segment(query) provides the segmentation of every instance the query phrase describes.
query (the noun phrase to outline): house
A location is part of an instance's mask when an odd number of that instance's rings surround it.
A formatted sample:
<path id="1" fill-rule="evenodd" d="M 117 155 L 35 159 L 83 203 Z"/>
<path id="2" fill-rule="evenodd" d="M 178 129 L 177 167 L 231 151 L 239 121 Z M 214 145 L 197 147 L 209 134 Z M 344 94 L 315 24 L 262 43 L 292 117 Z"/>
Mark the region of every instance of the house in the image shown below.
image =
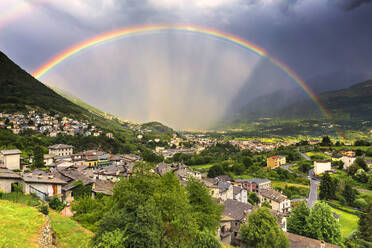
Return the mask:
<path id="1" fill-rule="evenodd" d="M 164 163 L 159 163 L 154 169 L 153 168 L 154 172 L 160 175 L 163 175 L 168 173 L 172 171 L 172 168 L 170 164 Z"/>
<path id="2" fill-rule="evenodd" d="M 66 160 L 60 160 L 56 161 L 55 163 L 53 163 L 45 166 L 50 167 L 54 167 L 61 168 L 61 169 L 70 167 L 74 165 L 74 163 L 70 161 Z"/>
<path id="3" fill-rule="evenodd" d="M 254 211 L 254 206 L 248 203 L 245 203 L 230 199 L 229 199 L 224 202 L 224 209 L 222 214 L 222 218 L 220 224 L 217 235 L 223 243 L 227 244 L 238 245 L 241 243 L 239 232 L 240 232 L 240 225 L 245 223 L 247 220 L 247 215 Z"/>
<path id="4" fill-rule="evenodd" d="M 248 192 L 252 192 L 259 193 L 260 190 L 265 189 L 271 189 L 271 181 L 267 179 L 255 178 L 253 179 L 237 179 L 236 182 L 240 183 L 244 189 L 245 188 Z"/>
<path id="5" fill-rule="evenodd" d="M 356 156 L 356 152 L 354 150 L 348 149 L 344 149 L 340 151 L 340 154 L 343 156 L 354 157 Z"/>
<path id="6" fill-rule="evenodd" d="M 22 178 L 21 175 L 6 168 L 0 167 L 0 191 L 1 191 L 5 193 L 9 193 L 13 191 L 13 188 L 14 184 L 22 182 Z"/>
<path id="7" fill-rule="evenodd" d="M 54 157 L 56 157 L 52 154 L 44 154 L 44 163 L 46 166 L 50 165 L 54 163 Z"/>
<path id="8" fill-rule="evenodd" d="M 94 198 L 99 194 L 109 196 L 113 195 L 113 191 L 114 183 L 110 182 L 112 181 L 102 180 L 95 180 L 92 187 L 92 197 Z"/>
<path id="9" fill-rule="evenodd" d="M 55 156 L 69 156 L 73 154 L 73 146 L 69 145 L 61 144 L 57 144 L 55 145 L 47 147 L 49 148 L 49 154 L 51 154 Z"/>
<path id="10" fill-rule="evenodd" d="M 10 170 L 20 170 L 21 168 L 20 159 L 21 151 L 17 149 L 14 149 L 10 150 L 1 150 L 0 153 L 0 166 L 3 167 L 4 167 Z"/>
<path id="11" fill-rule="evenodd" d="M 272 156 L 267 158 L 267 167 L 271 168 L 272 169 L 279 167 L 282 165 L 286 164 L 286 158 L 287 157 L 278 155 L 276 156 Z"/>
<path id="12" fill-rule="evenodd" d="M 354 157 L 347 156 L 343 156 L 342 158 L 341 156 L 341 161 L 344 163 L 343 168 L 344 169 L 346 170 L 347 169 L 353 164 L 356 158 Z"/>
<path id="13" fill-rule="evenodd" d="M 111 165 L 109 166 L 95 170 L 93 173 L 96 177 L 98 180 L 115 182 L 119 181 L 121 176 L 127 177 L 126 169 L 124 166 L 118 165 Z"/>
<path id="14" fill-rule="evenodd" d="M 277 211 L 281 213 L 289 213 L 291 210 L 291 206 L 290 201 L 286 196 L 279 192 L 275 190 L 271 189 L 267 190 L 266 189 L 260 191 L 258 197 L 259 195 L 260 202 L 261 204 L 266 201 L 271 205 L 272 209 L 272 210 Z"/>
<path id="15" fill-rule="evenodd" d="M 323 173 L 327 171 L 331 171 L 331 161 L 329 160 L 315 160 L 314 163 L 314 174 L 317 175 L 323 174 Z"/>
<path id="16" fill-rule="evenodd" d="M 339 248 L 340 246 L 335 245 L 323 242 L 324 241 L 317 240 L 310 238 L 291 233 L 285 232 L 290 244 L 290 248 Z"/>
<path id="17" fill-rule="evenodd" d="M 22 180 L 23 178 L 23 190 L 24 194 L 31 194 L 31 193 L 35 194 L 40 198 L 45 200 L 50 197 L 57 196 L 61 196 L 62 192 L 62 186 L 66 184 L 66 182 L 58 178 L 57 178 L 50 174 L 46 175 L 30 173 L 28 173 L 23 175 Z"/>
<path id="18" fill-rule="evenodd" d="M 247 190 L 246 190 L 241 187 L 237 186 L 233 186 L 233 199 L 239 201 L 239 202 L 248 203 L 248 197 Z"/>

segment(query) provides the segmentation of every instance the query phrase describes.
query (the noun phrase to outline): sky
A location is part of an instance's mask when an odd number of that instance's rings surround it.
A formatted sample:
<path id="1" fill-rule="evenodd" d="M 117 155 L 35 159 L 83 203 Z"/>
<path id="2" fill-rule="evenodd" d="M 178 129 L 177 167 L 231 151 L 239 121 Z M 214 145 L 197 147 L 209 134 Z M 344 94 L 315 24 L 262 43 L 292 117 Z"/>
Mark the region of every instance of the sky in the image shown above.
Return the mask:
<path id="1" fill-rule="evenodd" d="M 372 33 L 370 29 L 372 22 L 372 0 L 89 0 L 32 0 L 0 0 L 0 50 L 28 72 L 32 72 L 65 49 L 96 35 L 120 28 L 156 24 L 176 25 L 180 24 L 214 29 L 237 36 L 261 47 L 271 56 L 285 64 L 298 75 L 316 92 L 342 88 L 357 82 L 372 78 Z M 223 116 L 233 106 L 244 106 L 250 101 L 279 90 L 301 90 L 292 79 L 264 58 L 225 42 L 201 35 L 178 32 L 160 32 L 136 37 L 114 40 L 86 50 L 72 57 L 51 70 L 40 79 L 44 83 L 62 89 L 103 110 L 132 121 L 159 121 L 178 129 L 207 127 Z"/>

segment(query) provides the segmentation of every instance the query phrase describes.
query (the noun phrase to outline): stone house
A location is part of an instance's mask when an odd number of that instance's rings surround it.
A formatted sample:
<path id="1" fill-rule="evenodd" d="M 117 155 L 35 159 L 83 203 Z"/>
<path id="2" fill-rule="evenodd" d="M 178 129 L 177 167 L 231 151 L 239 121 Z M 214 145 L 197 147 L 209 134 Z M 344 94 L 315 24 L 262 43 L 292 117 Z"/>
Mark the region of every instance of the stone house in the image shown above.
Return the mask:
<path id="1" fill-rule="evenodd" d="M 275 190 L 271 189 L 267 190 L 261 190 L 258 196 L 259 196 L 260 202 L 260 206 L 263 202 L 267 201 L 271 206 L 273 211 L 277 211 L 281 213 L 289 213 L 291 210 L 291 206 L 290 201 L 286 196 Z"/>
<path id="2" fill-rule="evenodd" d="M 1 150 L 0 153 L 0 166 L 3 167 L 4 167 L 10 170 L 20 170 L 21 168 L 20 159 L 21 151 L 17 149 L 14 149 L 10 150 Z"/>
<path id="3" fill-rule="evenodd" d="M 270 189 L 272 188 L 271 183 L 271 181 L 267 179 L 255 178 L 253 179 L 237 179 L 236 182 L 240 183 L 242 187 L 248 191 L 248 192 L 252 192 L 259 193 L 260 190 L 266 189 Z"/>
<path id="4" fill-rule="evenodd" d="M 244 189 L 238 186 L 233 186 L 233 199 L 239 201 L 239 202 L 248 203 L 248 197 L 247 190 Z"/>
<path id="5" fill-rule="evenodd" d="M 66 184 L 66 182 L 58 178 L 56 178 L 52 175 L 51 174 L 47 175 L 40 175 L 42 174 L 37 175 L 32 173 L 26 173 L 28 174 L 24 174 L 22 178 L 23 182 L 23 190 L 24 194 L 29 194 L 33 193 L 35 194 L 40 198 L 45 200 L 46 199 L 50 197 L 57 196 L 62 196 L 62 186 Z"/>
<path id="6" fill-rule="evenodd" d="M 355 157 L 347 156 L 343 156 L 342 158 L 341 156 L 341 161 L 344 163 L 343 168 L 344 169 L 346 170 L 347 169 L 353 164 L 356 158 Z"/>
<path id="7" fill-rule="evenodd" d="M 235 245 L 239 246 L 241 242 L 240 237 L 240 225 L 245 223 L 247 220 L 247 215 L 254 211 L 254 206 L 248 203 L 245 203 L 230 199 L 229 199 L 224 202 L 224 209 L 223 211 L 219 229 L 218 228 L 217 236 L 223 243 L 231 245 Z"/>
<path id="8" fill-rule="evenodd" d="M 55 156 L 69 156 L 73 154 L 73 146 L 64 144 L 57 144 L 55 145 L 47 147 L 49 148 L 49 154 L 51 154 Z"/>
<path id="9" fill-rule="evenodd" d="M 317 175 L 323 174 L 323 173 L 327 171 L 331 171 L 331 161 L 329 160 L 315 160 L 314 163 L 314 174 Z"/>
<path id="10" fill-rule="evenodd" d="M 22 182 L 22 178 L 21 175 L 6 168 L 0 167 L 0 191 L 1 191 L 5 193 L 9 193 L 13 191 L 13 184 Z"/>

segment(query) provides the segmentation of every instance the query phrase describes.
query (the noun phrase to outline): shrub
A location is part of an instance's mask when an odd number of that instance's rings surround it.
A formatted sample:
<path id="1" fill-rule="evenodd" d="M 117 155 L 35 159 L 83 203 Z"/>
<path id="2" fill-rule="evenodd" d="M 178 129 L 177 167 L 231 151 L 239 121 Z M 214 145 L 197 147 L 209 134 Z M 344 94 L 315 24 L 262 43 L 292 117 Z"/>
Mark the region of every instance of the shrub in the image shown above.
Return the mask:
<path id="1" fill-rule="evenodd" d="M 40 212 L 47 216 L 49 213 L 49 209 L 47 205 L 41 205 L 39 209 Z"/>
<path id="2" fill-rule="evenodd" d="M 4 199 L 3 198 L 5 194 L 3 191 L 0 191 L 0 199 Z"/>
<path id="3" fill-rule="evenodd" d="M 64 203 L 58 198 L 60 197 L 55 196 L 49 200 L 49 207 L 59 212 L 64 208 Z"/>

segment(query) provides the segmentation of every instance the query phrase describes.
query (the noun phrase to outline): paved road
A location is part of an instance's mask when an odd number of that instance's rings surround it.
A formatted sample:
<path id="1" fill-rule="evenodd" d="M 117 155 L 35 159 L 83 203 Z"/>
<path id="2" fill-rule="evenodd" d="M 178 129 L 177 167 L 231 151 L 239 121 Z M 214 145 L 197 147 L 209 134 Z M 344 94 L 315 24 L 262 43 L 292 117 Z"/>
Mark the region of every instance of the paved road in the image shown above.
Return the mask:
<path id="1" fill-rule="evenodd" d="M 292 165 L 293 167 L 293 164 L 286 164 L 279 167 L 283 169 L 284 169 L 290 172 L 291 173 L 292 173 L 294 172 L 289 169 Z"/>
<path id="2" fill-rule="evenodd" d="M 315 179 L 313 179 L 313 169 L 310 169 L 308 174 L 310 181 L 310 190 L 309 195 L 307 201 L 307 206 L 310 208 L 312 208 L 317 200 L 318 200 L 317 190 L 320 183 L 320 181 Z M 310 157 L 305 154 L 300 152 L 299 149 L 297 151 L 299 152 L 301 156 L 307 160 L 311 160 Z"/>
<path id="3" fill-rule="evenodd" d="M 310 191 L 307 202 L 307 206 L 310 208 L 312 208 L 317 200 L 318 200 L 317 190 L 320 183 L 320 181 L 312 178 L 313 174 L 313 169 L 311 169 L 310 171 L 309 169 L 310 185 Z"/>

